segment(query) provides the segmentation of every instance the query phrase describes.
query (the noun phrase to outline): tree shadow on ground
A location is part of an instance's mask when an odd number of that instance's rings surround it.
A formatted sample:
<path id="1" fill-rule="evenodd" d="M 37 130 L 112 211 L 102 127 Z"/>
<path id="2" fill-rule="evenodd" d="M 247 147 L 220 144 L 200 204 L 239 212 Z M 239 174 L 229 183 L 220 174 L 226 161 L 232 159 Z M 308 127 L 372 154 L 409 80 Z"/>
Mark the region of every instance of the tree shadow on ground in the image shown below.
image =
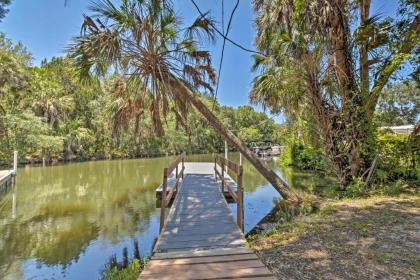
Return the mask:
<path id="1" fill-rule="evenodd" d="M 404 198 L 376 198 L 357 200 L 350 202 L 339 202 L 331 203 L 310 219 L 300 219 L 289 224 L 282 225 L 268 233 L 263 237 L 258 237 L 252 244 L 263 261 L 279 279 L 420 279 L 420 197 L 406 197 Z"/>

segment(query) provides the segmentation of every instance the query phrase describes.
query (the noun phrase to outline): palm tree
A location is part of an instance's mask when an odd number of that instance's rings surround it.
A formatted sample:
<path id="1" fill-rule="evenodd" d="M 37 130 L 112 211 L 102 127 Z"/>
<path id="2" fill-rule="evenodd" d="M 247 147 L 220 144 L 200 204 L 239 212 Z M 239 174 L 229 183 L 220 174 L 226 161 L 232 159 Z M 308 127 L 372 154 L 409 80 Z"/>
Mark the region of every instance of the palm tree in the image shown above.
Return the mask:
<path id="1" fill-rule="evenodd" d="M 94 13 L 91 17 L 85 15 L 80 36 L 74 38 L 74 42 L 69 51 L 82 75 L 86 77 L 93 73 L 98 76 L 106 75 L 110 70 L 117 70 L 125 76 L 128 83 L 137 85 L 137 101 L 125 106 L 126 113 L 134 111 L 134 104 L 138 107 L 145 106 L 144 100 L 148 98 L 150 104 L 149 109 L 153 122 L 155 131 L 159 136 L 164 133 L 162 122 L 171 108 L 178 119 L 185 121 L 188 110 L 191 104 L 203 115 L 212 126 L 249 160 L 260 173 L 278 190 L 285 199 L 299 201 L 298 195 L 286 185 L 284 181 L 262 163 L 255 154 L 246 147 L 232 132 L 227 129 L 195 94 L 196 90 L 200 88 L 211 91 L 216 79 L 216 75 L 212 67 L 210 53 L 202 48 L 203 42 L 214 39 L 213 21 L 206 16 L 200 16 L 189 27 L 181 28 L 180 18 L 176 16 L 170 0 L 122 0 L 120 7 L 115 6 L 111 0 L 97 0 L 88 8 Z"/>
<path id="2" fill-rule="evenodd" d="M 356 177 L 362 176 L 371 165 L 375 154 L 373 117 L 379 96 L 392 76 L 410 56 L 416 52 L 420 29 L 420 15 L 416 6 L 410 1 L 401 1 L 399 10 L 404 12 L 404 20 L 380 20 L 379 16 L 369 17 L 370 0 L 347 1 L 337 0 L 286 1 L 282 0 L 254 0 L 253 4 L 257 14 L 256 23 L 257 34 L 256 39 L 257 48 L 264 53 L 265 57 L 256 56 L 256 61 L 262 73 L 254 81 L 254 87 L 251 93 L 251 101 L 262 104 L 274 111 L 287 108 L 294 103 L 288 101 L 300 98 L 299 105 L 301 112 L 293 109 L 293 113 L 306 119 L 317 134 L 332 165 L 333 169 L 344 189 Z M 356 18 L 360 21 L 357 26 Z"/>

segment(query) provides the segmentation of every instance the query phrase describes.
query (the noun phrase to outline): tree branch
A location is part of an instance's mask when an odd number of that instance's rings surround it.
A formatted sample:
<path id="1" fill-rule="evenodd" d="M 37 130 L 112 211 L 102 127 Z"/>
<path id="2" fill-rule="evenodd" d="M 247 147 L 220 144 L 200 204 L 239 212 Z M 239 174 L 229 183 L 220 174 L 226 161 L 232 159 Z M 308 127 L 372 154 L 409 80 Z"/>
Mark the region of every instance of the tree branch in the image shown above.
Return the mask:
<path id="1" fill-rule="evenodd" d="M 418 14 L 411 24 L 409 28 L 405 34 L 404 38 L 401 43 L 399 48 L 390 59 L 386 61 L 382 67 L 378 72 L 379 76 L 376 80 L 369 97 L 367 105 L 368 113 L 372 115 L 374 111 L 382 90 L 389 80 L 391 76 L 406 59 L 406 55 L 410 54 L 413 49 L 417 46 L 419 40 L 420 26 L 420 14 Z"/>

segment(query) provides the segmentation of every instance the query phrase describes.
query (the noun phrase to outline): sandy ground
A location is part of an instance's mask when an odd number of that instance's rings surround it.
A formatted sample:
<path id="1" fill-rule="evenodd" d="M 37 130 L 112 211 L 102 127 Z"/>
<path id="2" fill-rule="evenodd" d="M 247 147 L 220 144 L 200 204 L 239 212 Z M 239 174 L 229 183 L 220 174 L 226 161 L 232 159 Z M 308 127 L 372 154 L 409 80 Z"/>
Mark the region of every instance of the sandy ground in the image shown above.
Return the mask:
<path id="1" fill-rule="evenodd" d="M 256 250 L 261 259 L 279 279 L 420 279 L 420 196 L 402 196 L 397 198 L 381 197 L 355 200 L 330 202 L 323 205 L 320 212 L 309 217 L 296 218 L 293 222 L 277 226 L 263 235 L 250 236 L 249 240 L 251 247 Z"/>

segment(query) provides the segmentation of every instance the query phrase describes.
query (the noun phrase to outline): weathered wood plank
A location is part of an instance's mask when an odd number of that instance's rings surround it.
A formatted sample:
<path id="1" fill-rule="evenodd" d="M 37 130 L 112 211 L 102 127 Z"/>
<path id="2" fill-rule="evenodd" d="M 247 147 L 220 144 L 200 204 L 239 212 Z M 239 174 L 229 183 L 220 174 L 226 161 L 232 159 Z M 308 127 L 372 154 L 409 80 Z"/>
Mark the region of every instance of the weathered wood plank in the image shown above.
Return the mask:
<path id="1" fill-rule="evenodd" d="M 234 238 L 236 239 L 240 239 L 242 237 L 238 234 L 234 233 L 230 234 L 220 233 L 210 233 L 212 232 L 198 235 L 194 234 L 188 235 L 179 235 L 175 233 L 173 237 L 170 239 L 174 242 L 187 241 L 198 241 L 203 240 L 216 241 L 224 239 L 230 240 Z"/>
<path id="2" fill-rule="evenodd" d="M 208 248 L 215 248 L 229 246 L 227 247 L 243 246 L 247 243 L 246 242 L 245 240 L 235 238 L 235 239 L 228 240 L 230 239 L 224 239 L 216 241 L 203 240 L 199 240 L 195 241 L 194 240 L 188 241 L 182 241 L 172 242 L 174 241 L 168 242 L 168 241 L 160 243 L 160 251 L 165 251 L 173 249 L 194 249 L 203 248 L 201 249 Z"/>
<path id="3" fill-rule="evenodd" d="M 154 265 L 153 260 L 148 266 L 149 269 L 143 275 L 163 273 L 168 269 L 174 272 L 184 272 L 185 270 L 192 271 L 213 270 L 217 270 L 224 271 L 232 269 L 251 268 L 259 268 L 264 266 L 260 261 L 256 259 L 250 260 L 244 260 L 228 261 L 222 262 L 224 261 L 219 261 L 199 263 L 192 263 L 181 265 L 171 266 L 171 267 L 160 265 Z"/>
<path id="4" fill-rule="evenodd" d="M 179 269 L 173 270 L 175 268 L 158 271 L 155 273 L 146 269 L 141 279 L 152 279 L 167 280 L 171 280 L 175 279 L 173 275 L 176 275 L 177 279 L 190 280 L 200 280 L 221 279 L 229 277 L 228 279 L 233 279 L 242 277 L 251 278 L 249 277 L 268 276 L 272 276 L 268 269 L 263 266 L 257 267 L 246 268 L 242 267 L 228 267 L 224 264 L 216 264 L 210 267 L 205 266 L 193 269 L 190 269 L 190 266 L 186 266 L 183 270 Z M 176 266 L 177 269 L 180 266 Z"/>
<path id="5" fill-rule="evenodd" d="M 157 253 L 153 255 L 153 259 L 167 259 L 190 258 L 202 257 L 219 256 L 227 256 L 234 255 L 249 254 L 253 254 L 253 251 L 248 248 L 244 247 L 240 247 L 238 248 L 221 248 L 209 250 L 197 251 L 190 251 L 192 250 L 186 251 L 173 252 L 163 253 Z"/>
<path id="6" fill-rule="evenodd" d="M 215 256 L 202 257 L 188 258 L 166 259 L 153 259 L 148 263 L 148 267 L 161 266 L 183 265 L 194 264 L 214 263 L 217 262 L 229 262 L 241 260 L 258 260 L 255 254 L 248 253 L 250 254 L 231 255 Z"/>

